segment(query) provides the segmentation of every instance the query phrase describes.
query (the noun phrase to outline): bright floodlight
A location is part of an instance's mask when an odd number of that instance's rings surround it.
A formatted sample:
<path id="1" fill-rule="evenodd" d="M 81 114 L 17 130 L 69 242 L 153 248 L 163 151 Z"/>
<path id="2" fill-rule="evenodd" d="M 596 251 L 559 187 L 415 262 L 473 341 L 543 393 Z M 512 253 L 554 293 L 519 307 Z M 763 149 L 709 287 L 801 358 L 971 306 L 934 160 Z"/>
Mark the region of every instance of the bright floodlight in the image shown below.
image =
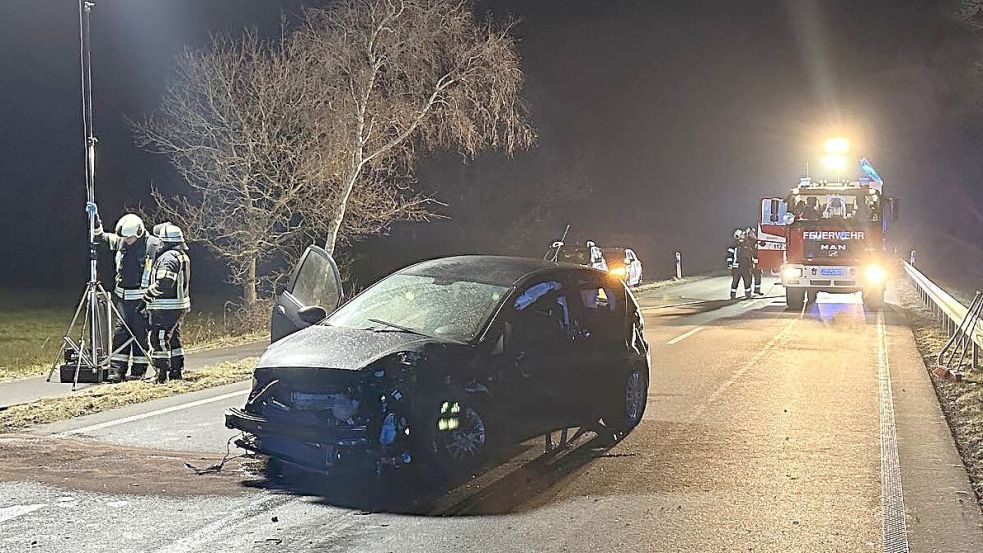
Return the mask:
<path id="1" fill-rule="evenodd" d="M 843 155 L 827 155 L 823 157 L 823 163 L 827 168 L 839 171 L 845 169 L 847 166 L 847 157 Z"/>
<path id="2" fill-rule="evenodd" d="M 845 138 L 838 137 L 829 139 L 825 143 L 825 151 L 829 154 L 838 155 L 842 155 L 847 153 L 849 149 L 849 141 Z"/>

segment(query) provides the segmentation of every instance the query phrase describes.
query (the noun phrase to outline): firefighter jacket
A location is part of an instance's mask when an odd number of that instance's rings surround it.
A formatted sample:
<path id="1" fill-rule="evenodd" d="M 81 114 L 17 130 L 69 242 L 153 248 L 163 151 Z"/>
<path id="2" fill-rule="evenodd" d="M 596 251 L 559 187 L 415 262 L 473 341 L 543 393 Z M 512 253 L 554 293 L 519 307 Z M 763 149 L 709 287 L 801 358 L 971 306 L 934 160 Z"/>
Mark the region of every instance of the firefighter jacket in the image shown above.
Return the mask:
<path id="1" fill-rule="evenodd" d="M 735 269 L 743 266 L 749 268 L 756 262 L 756 253 L 752 253 L 751 247 L 744 240 L 735 240 L 733 244 L 727 250 L 726 262 L 729 269 Z"/>
<path id="2" fill-rule="evenodd" d="M 113 233 L 104 233 L 101 226 L 96 228 L 95 236 L 96 240 L 102 240 L 115 255 L 115 280 L 114 295 L 123 300 L 139 300 L 143 298 L 152 280 L 151 274 L 153 262 L 162 247 L 162 242 L 156 237 L 147 234 L 132 245 L 126 245 L 123 238 Z"/>
<path id="3" fill-rule="evenodd" d="M 143 299 L 147 304 L 147 309 L 153 311 L 189 311 L 191 306 L 190 289 L 190 280 L 191 274 L 190 261 L 183 244 L 171 246 L 160 253 L 153 265 L 152 280 Z"/>

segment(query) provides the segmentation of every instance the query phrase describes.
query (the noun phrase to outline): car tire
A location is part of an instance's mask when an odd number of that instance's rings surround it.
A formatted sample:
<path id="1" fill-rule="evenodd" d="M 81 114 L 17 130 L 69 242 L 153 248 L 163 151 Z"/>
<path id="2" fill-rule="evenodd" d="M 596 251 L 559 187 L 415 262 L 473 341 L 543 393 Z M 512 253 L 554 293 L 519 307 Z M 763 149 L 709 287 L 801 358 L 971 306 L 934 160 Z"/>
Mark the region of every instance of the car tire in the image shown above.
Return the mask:
<path id="1" fill-rule="evenodd" d="M 624 373 L 619 385 L 613 393 L 607 408 L 601 418 L 602 426 L 597 431 L 608 446 L 614 445 L 630 433 L 641 421 L 647 406 L 649 379 L 648 369 L 644 367 L 634 367 Z"/>
<path id="2" fill-rule="evenodd" d="M 805 304 L 806 296 L 806 290 L 801 288 L 792 288 L 786 287 L 786 302 L 789 309 L 797 311 L 801 310 Z"/>
<path id="3" fill-rule="evenodd" d="M 449 399 L 437 401 L 428 409 L 432 414 L 427 418 L 429 423 L 423 448 L 429 465 L 439 469 L 445 477 L 475 470 L 487 460 L 490 449 L 487 410 L 478 399 L 461 394 L 448 394 Z"/>

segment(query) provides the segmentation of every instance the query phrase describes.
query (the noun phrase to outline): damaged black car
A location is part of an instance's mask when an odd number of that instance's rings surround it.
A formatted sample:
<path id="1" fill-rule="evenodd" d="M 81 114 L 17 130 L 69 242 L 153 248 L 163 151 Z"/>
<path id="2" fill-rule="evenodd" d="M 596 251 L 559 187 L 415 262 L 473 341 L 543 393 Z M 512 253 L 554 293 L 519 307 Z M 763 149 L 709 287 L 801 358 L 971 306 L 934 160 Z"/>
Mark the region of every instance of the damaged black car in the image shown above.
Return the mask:
<path id="1" fill-rule="evenodd" d="M 640 422 L 648 399 L 650 350 L 642 334 L 643 321 L 635 299 L 621 280 L 591 268 L 529 259 L 486 256 L 453 257 L 424 262 L 391 274 L 343 305 L 337 268 L 327 252 L 314 246 L 306 252 L 275 307 L 271 325 L 273 342 L 256 366 L 252 390 L 243 408 L 226 411 L 226 427 L 243 431 L 239 446 L 310 470 L 332 472 L 358 468 L 379 471 L 411 465 L 446 471 L 474 468 L 498 448 L 563 428 L 586 428 L 614 443 Z"/>

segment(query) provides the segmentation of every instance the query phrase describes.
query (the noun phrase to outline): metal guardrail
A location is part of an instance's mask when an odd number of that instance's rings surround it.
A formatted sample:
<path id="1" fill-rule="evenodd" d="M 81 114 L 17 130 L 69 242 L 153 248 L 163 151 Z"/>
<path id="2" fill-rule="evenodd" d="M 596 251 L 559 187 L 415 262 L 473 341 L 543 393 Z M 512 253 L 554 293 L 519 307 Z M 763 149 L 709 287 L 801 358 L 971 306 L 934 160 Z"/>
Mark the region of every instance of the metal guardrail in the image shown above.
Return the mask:
<path id="1" fill-rule="evenodd" d="M 919 271 L 907 261 L 902 261 L 905 272 L 914 284 L 924 304 L 931 310 L 950 336 L 953 337 L 968 314 L 969 308 L 961 303 Z M 979 352 L 983 344 L 983 328 L 976 324 L 972 334 L 972 368 L 978 368 Z"/>

